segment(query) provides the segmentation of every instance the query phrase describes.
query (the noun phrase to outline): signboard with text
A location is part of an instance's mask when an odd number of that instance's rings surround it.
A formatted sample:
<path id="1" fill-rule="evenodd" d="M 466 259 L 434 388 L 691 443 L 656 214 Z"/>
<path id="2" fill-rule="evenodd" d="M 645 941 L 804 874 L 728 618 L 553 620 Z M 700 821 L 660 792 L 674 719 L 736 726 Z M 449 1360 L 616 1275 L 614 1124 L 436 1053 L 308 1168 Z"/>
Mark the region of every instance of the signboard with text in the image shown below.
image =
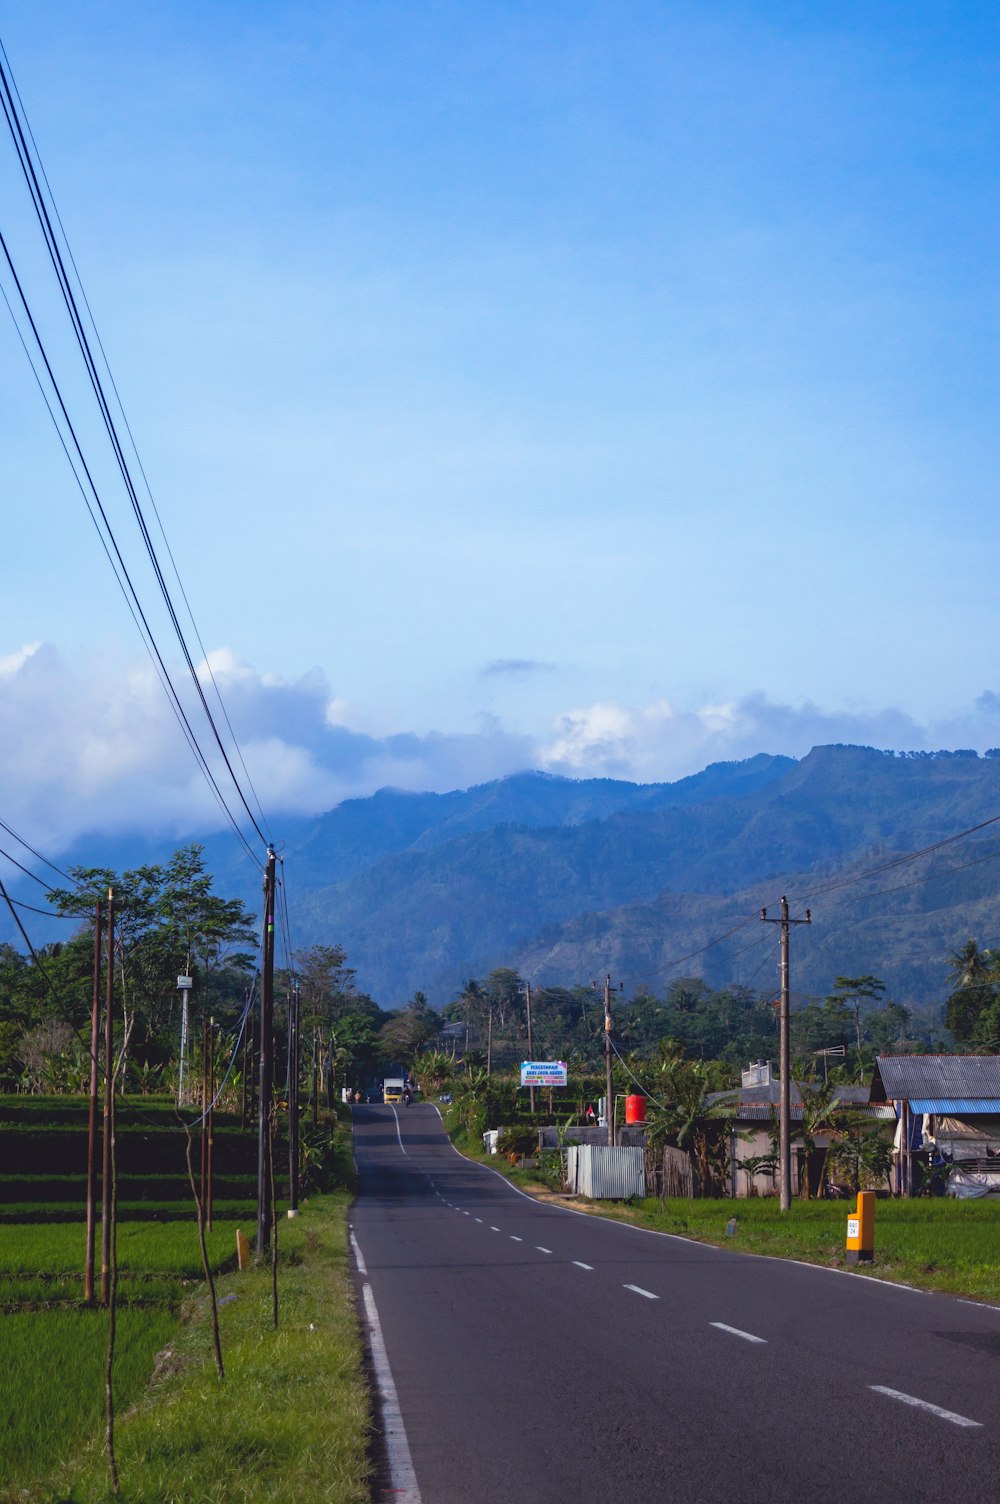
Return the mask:
<path id="1" fill-rule="evenodd" d="M 565 1062 L 541 1061 L 543 1062 L 521 1062 L 521 1086 L 561 1087 L 567 1085 L 567 1066 Z"/>

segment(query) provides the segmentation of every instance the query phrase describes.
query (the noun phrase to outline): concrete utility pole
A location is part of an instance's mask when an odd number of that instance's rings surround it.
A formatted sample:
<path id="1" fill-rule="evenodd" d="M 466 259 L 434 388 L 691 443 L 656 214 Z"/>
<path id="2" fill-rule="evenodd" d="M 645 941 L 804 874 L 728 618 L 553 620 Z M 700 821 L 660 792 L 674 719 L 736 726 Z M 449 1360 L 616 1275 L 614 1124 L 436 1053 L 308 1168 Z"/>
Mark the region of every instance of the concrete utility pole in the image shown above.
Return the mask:
<path id="1" fill-rule="evenodd" d="M 791 924 L 811 924 L 811 911 L 807 908 L 803 919 L 790 919 L 787 897 L 781 896 L 781 919 L 768 918 L 766 908 L 761 908 L 760 921 L 778 924 L 780 929 L 781 998 L 780 1005 L 780 1043 L 779 1152 L 780 1176 L 780 1211 L 790 1211 L 791 1201 L 790 1091 L 790 1074 L 789 1007 L 790 997 L 789 974 L 789 933 Z"/>
<path id="2" fill-rule="evenodd" d="M 114 1085 L 113 1036 L 114 956 L 114 891 L 109 888 L 107 904 L 107 947 L 104 1057 L 105 1073 L 103 1115 L 101 1266 L 101 1304 L 106 1307 L 109 1303 L 111 1243 L 112 1139 L 112 1097 Z"/>
<path id="3" fill-rule="evenodd" d="M 273 1090 L 273 1012 L 275 857 L 275 851 L 269 848 L 264 881 L 264 937 L 261 985 L 261 1023 L 260 1046 L 258 1149 L 258 1198 L 257 1255 L 261 1255 L 270 1249 L 272 1212 L 271 1195 L 271 1137 L 272 1131 L 271 1110 Z"/>
<path id="4" fill-rule="evenodd" d="M 92 1304 L 94 1297 L 95 1212 L 97 1171 L 96 1166 L 97 1110 L 99 1083 L 100 1033 L 100 986 L 102 927 L 102 903 L 98 898 L 95 907 L 94 954 L 93 970 L 90 1057 L 90 1074 L 86 1211 L 86 1232 L 84 1290 L 84 1300 Z"/>

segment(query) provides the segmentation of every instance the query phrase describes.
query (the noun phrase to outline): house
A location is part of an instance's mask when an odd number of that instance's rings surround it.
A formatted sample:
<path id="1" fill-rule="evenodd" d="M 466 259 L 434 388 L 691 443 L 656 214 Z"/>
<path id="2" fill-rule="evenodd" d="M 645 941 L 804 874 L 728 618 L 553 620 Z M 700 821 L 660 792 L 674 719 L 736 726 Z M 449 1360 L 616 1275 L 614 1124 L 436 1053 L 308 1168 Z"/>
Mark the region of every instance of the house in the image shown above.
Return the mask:
<path id="1" fill-rule="evenodd" d="M 871 1089 L 872 1104 L 892 1104 L 897 1120 L 894 1148 L 893 1189 L 899 1194 L 915 1194 L 928 1173 L 940 1168 L 945 1175 L 948 1194 L 962 1196 L 1000 1195 L 1000 1056 L 930 1056 L 878 1057 Z"/>
<path id="2" fill-rule="evenodd" d="M 730 1148 L 730 1195 L 737 1197 L 774 1194 L 777 1184 L 777 1139 L 781 1081 L 773 1076 L 769 1063 L 752 1065 L 743 1075 L 743 1083 L 740 1089 L 710 1094 L 709 1102 L 720 1112 L 733 1115 L 733 1129 Z M 833 1088 L 836 1103 L 854 1114 L 893 1124 L 896 1119 L 895 1109 L 884 1102 L 872 1105 L 868 1086 L 838 1085 Z M 801 1084 L 792 1080 L 790 1096 L 790 1118 L 792 1149 L 792 1197 L 801 1194 L 805 1165 L 805 1152 L 795 1144 L 803 1123 L 804 1103 Z M 826 1152 L 831 1142 L 830 1134 L 816 1133 L 815 1138 L 816 1155 L 809 1167 L 812 1194 L 819 1194 Z"/>

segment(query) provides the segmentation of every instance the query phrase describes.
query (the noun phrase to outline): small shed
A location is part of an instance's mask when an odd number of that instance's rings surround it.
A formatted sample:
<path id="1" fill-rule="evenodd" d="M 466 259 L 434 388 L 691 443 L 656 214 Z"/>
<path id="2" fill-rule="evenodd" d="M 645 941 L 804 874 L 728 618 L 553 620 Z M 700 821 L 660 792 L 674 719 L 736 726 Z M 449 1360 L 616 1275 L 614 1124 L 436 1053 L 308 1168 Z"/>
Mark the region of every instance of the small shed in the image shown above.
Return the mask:
<path id="1" fill-rule="evenodd" d="M 959 1195 L 1000 1195 L 1000 1056 L 970 1056 L 930 1055 L 878 1057 L 872 1084 L 871 1102 L 892 1102 L 898 1119 L 894 1145 L 894 1188 L 900 1194 L 914 1194 L 927 1171 L 945 1168 L 949 1193 Z"/>

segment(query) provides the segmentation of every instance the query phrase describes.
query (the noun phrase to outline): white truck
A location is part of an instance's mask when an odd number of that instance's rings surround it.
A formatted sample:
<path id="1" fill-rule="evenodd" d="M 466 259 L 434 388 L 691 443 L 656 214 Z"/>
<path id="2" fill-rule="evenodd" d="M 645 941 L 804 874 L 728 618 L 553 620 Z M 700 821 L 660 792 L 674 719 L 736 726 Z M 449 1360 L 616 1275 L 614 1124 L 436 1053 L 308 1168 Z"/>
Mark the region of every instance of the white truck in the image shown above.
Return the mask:
<path id="1" fill-rule="evenodd" d="M 383 1102 L 388 1104 L 402 1101 L 405 1088 L 405 1082 L 403 1078 L 385 1078 L 383 1082 Z"/>

